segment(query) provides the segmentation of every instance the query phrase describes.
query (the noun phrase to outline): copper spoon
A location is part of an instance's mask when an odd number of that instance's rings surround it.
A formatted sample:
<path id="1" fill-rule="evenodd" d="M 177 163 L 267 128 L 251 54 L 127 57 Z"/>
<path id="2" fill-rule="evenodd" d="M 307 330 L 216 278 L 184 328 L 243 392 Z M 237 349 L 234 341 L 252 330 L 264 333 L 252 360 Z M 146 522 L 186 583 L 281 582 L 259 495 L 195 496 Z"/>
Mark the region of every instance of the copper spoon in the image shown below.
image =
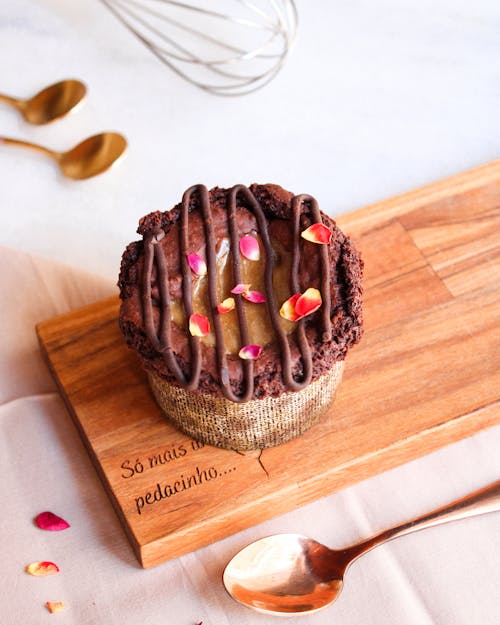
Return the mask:
<path id="1" fill-rule="evenodd" d="M 30 99 L 22 99 L 16 98 L 6 95 L 0 94 L 0 100 L 15 107 L 24 117 L 29 123 L 40 125 L 53 121 L 65 115 L 76 108 L 84 99 L 87 91 L 86 86 L 80 81 L 71 79 L 62 81 L 45 88 Z"/>
<path id="2" fill-rule="evenodd" d="M 114 132 L 105 132 L 88 138 L 67 152 L 58 152 L 39 145 L 16 139 L 5 137 L 0 137 L 0 144 L 11 145 L 32 148 L 49 156 L 57 162 L 63 174 L 67 177 L 74 179 L 86 179 L 104 172 L 114 164 L 124 155 L 127 147 L 127 141 L 122 135 Z"/>
<path id="3" fill-rule="evenodd" d="M 307 537 L 294 534 L 278 534 L 258 540 L 244 548 L 231 559 L 223 574 L 223 582 L 230 595 L 239 602 L 262 613 L 277 615 L 289 615 L 318 611 L 336 600 L 342 590 L 344 574 L 352 562 L 375 547 L 395 538 L 436 525 L 500 510 L 500 480 L 491 485 L 434 511 L 382 532 L 364 541 L 342 550 L 333 550 Z"/>

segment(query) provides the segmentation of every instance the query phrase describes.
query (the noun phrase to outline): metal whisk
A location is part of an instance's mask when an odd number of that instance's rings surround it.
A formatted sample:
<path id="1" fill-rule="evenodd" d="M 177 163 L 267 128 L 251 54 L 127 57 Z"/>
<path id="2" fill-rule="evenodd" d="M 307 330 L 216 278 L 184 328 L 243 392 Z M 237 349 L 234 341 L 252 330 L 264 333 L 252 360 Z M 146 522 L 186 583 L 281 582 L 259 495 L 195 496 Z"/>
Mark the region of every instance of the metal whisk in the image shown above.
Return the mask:
<path id="1" fill-rule="evenodd" d="M 179 75 L 194 85 L 213 94 L 228 96 L 243 95 L 259 89 L 272 80 L 284 64 L 295 38 L 298 22 L 295 0 L 197 0 L 197 4 L 171 0 L 101 0 L 116 17 L 159 59 Z"/>

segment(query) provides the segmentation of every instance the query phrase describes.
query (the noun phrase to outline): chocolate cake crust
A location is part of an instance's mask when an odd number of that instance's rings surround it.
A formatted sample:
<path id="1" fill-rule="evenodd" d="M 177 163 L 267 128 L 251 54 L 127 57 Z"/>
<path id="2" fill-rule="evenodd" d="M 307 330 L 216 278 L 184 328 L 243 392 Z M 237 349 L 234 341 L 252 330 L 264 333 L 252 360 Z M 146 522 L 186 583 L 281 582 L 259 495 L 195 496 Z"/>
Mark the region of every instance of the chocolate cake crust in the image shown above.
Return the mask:
<path id="1" fill-rule="evenodd" d="M 327 248 L 330 291 L 330 327 L 327 333 L 322 330 L 320 310 L 304 318 L 303 324 L 312 359 L 312 381 L 317 379 L 338 361 L 343 360 L 349 347 L 360 340 L 362 331 L 362 260 L 351 242 L 328 216 L 321 213 L 322 223 L 332 230 L 332 239 Z M 164 355 L 157 350 L 149 338 L 145 328 L 141 282 L 144 269 L 145 246 L 142 240 L 129 244 L 123 254 L 118 284 L 122 301 L 120 313 L 120 326 L 128 345 L 136 350 L 144 367 L 160 375 L 168 383 L 179 385 L 176 377 L 168 367 Z M 182 204 L 178 204 L 171 211 L 150 213 L 140 220 L 138 231 L 145 238 L 161 230 L 165 236 L 156 244 L 161 246 L 168 268 L 168 291 L 172 301 L 182 298 L 183 281 L 179 248 L 179 230 Z M 276 185 L 252 184 L 249 189 L 261 207 L 266 219 L 270 238 L 291 254 L 293 250 L 292 205 L 294 195 Z M 261 357 L 253 362 L 254 398 L 277 397 L 289 390 L 284 383 L 280 345 L 277 339 L 264 346 Z M 215 346 L 201 343 L 201 368 L 196 391 L 217 396 L 223 396 L 219 376 Z M 298 280 L 301 291 L 313 287 L 323 291 L 318 266 L 318 245 L 301 239 Z M 215 188 L 208 192 L 215 241 L 220 241 L 227 237 L 227 211 L 231 189 Z M 189 200 L 189 223 L 188 238 L 190 251 L 203 256 L 206 251 L 206 242 L 199 194 L 193 193 Z M 182 371 L 188 377 L 191 372 L 191 352 L 186 331 L 171 323 L 171 349 Z M 239 237 L 260 231 L 246 196 L 237 196 L 236 226 Z M 245 383 L 241 358 L 236 355 L 227 357 L 227 369 L 231 390 L 238 396 L 244 392 Z M 292 376 L 299 381 L 303 373 L 303 361 L 295 332 L 288 335 Z M 151 295 L 158 325 L 160 297 L 157 272 L 154 268 L 151 277 Z M 314 223 L 311 209 L 305 207 L 300 216 L 300 229 L 304 230 Z"/>

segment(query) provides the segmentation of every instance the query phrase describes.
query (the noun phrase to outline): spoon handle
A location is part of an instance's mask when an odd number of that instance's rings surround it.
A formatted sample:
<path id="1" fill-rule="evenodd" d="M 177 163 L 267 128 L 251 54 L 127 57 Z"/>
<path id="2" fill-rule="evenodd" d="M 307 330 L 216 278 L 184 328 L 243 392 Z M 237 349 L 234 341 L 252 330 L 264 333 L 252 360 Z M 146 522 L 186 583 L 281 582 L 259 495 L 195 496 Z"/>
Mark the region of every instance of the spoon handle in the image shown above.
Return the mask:
<path id="1" fill-rule="evenodd" d="M 20 111 L 23 107 L 24 101 L 4 94 L 0 94 L 0 101 L 4 102 L 14 107 Z"/>
<path id="2" fill-rule="evenodd" d="M 500 480 L 492 484 L 460 499 L 402 524 L 386 530 L 343 551 L 346 564 L 352 561 L 373 548 L 388 541 L 426 528 L 491 512 L 500 511 Z"/>
<path id="3" fill-rule="evenodd" d="M 51 150 L 42 146 L 21 140 L 2 136 L 0 136 L 0 145 L 13 145 L 17 146 L 24 147 L 36 150 L 49 156 L 57 159 L 58 153 Z"/>

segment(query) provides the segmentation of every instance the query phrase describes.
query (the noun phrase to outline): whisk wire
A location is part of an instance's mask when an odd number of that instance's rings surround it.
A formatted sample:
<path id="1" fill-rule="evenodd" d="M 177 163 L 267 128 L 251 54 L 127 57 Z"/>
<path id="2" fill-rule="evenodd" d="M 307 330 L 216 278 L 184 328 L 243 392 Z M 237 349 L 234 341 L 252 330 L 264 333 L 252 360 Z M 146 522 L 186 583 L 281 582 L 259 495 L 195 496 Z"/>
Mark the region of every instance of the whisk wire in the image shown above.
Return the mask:
<path id="1" fill-rule="evenodd" d="M 249 51 L 229 44 L 219 40 L 199 30 L 189 26 L 162 14 L 147 7 L 141 7 L 139 3 L 135 0 L 115 0 L 116 4 L 121 5 L 123 11 L 127 13 L 141 24 L 147 29 L 156 34 L 162 39 L 171 43 L 172 46 L 185 52 L 187 56 L 181 57 L 174 55 L 167 50 L 163 51 L 179 61 L 200 63 L 211 65 L 223 64 L 246 58 L 254 58 L 258 56 L 262 58 L 276 58 L 280 55 L 274 54 L 261 54 L 261 50 L 265 49 L 279 33 L 275 33 L 261 47 Z M 216 60 L 208 61 L 190 53 L 185 47 L 178 44 L 171 38 L 149 24 L 138 15 L 128 8 L 124 4 L 129 4 L 138 8 L 152 16 L 157 18 L 209 42 L 214 45 L 237 53 L 237 56 Z"/>
<path id="2" fill-rule="evenodd" d="M 262 28 L 262 24 L 244 18 L 222 13 L 201 7 L 180 2 L 176 0 L 151 0 L 151 1 L 178 7 L 209 16 L 238 24 L 240 24 L 251 27 Z M 235 0 L 245 5 L 246 3 L 240 0 Z"/>
<path id="3" fill-rule="evenodd" d="M 153 46 L 150 41 L 128 23 L 124 22 L 127 28 L 137 36 L 158 58 L 180 76 L 184 78 L 203 89 L 209 90 L 216 89 L 223 89 L 230 88 L 226 85 L 207 85 L 196 80 L 189 76 L 167 58 L 175 56 L 165 51 L 159 46 Z M 251 84 L 262 77 L 260 76 L 243 76 L 230 73 L 214 67 L 206 67 L 211 71 L 221 76 L 238 79 L 238 86 L 244 87 Z M 173 41 L 164 34 L 158 31 L 151 25 L 146 23 L 146 27 L 151 31 L 156 33 L 163 39 L 168 41 L 174 46 L 184 50 L 177 42 Z M 123 10 L 140 23 L 144 21 L 128 9 L 123 8 Z M 117 17 L 122 21 L 121 17 L 118 13 Z M 114 13 L 114 6 L 110 8 Z"/>
<path id="4" fill-rule="evenodd" d="M 139 22 L 144 25 L 146 29 L 155 34 L 163 40 L 187 55 L 183 57 L 174 54 L 158 45 L 155 46 L 155 51 L 166 63 L 166 58 L 174 59 L 196 63 L 205 64 L 205 61 L 201 59 L 192 53 L 183 46 L 160 31 L 150 24 L 146 22 L 127 7 L 123 7 L 124 11 Z M 217 62 L 213 62 L 207 65 L 207 69 L 221 76 L 228 78 L 234 78 L 240 80 L 239 85 L 249 84 L 259 78 L 259 76 L 251 76 L 232 73 L 215 67 Z M 143 40 L 141 34 L 134 31 L 137 36 Z"/>
<path id="5" fill-rule="evenodd" d="M 251 0 L 234 0 L 253 15 L 252 19 L 218 11 L 177 0 L 101 0 L 111 13 L 163 63 L 188 82 L 210 93 L 228 96 L 241 95 L 255 91 L 267 84 L 276 76 L 285 62 L 295 39 L 298 22 L 298 17 L 294 0 L 266 0 L 266 10 Z M 242 47 L 222 37 L 214 36 L 214 26 L 208 20 L 214 20 L 245 31 L 233 33 L 239 38 L 253 32 L 268 33 L 267 37 L 251 47 Z M 164 10 L 187 11 L 207 20 L 201 30 L 189 20 L 185 23 L 172 15 L 152 8 L 151 3 Z M 229 65 L 236 68 L 238 64 L 255 67 L 253 73 L 232 71 L 222 68 Z M 216 53 L 215 58 L 208 58 L 209 48 L 214 56 L 214 50 L 226 50 L 229 54 L 223 57 Z M 209 79 L 210 74 L 217 75 L 226 82 L 214 85 Z M 202 53 L 190 50 L 189 41 L 194 45 L 205 46 Z M 182 43 L 178 40 L 179 32 L 185 37 Z"/>

